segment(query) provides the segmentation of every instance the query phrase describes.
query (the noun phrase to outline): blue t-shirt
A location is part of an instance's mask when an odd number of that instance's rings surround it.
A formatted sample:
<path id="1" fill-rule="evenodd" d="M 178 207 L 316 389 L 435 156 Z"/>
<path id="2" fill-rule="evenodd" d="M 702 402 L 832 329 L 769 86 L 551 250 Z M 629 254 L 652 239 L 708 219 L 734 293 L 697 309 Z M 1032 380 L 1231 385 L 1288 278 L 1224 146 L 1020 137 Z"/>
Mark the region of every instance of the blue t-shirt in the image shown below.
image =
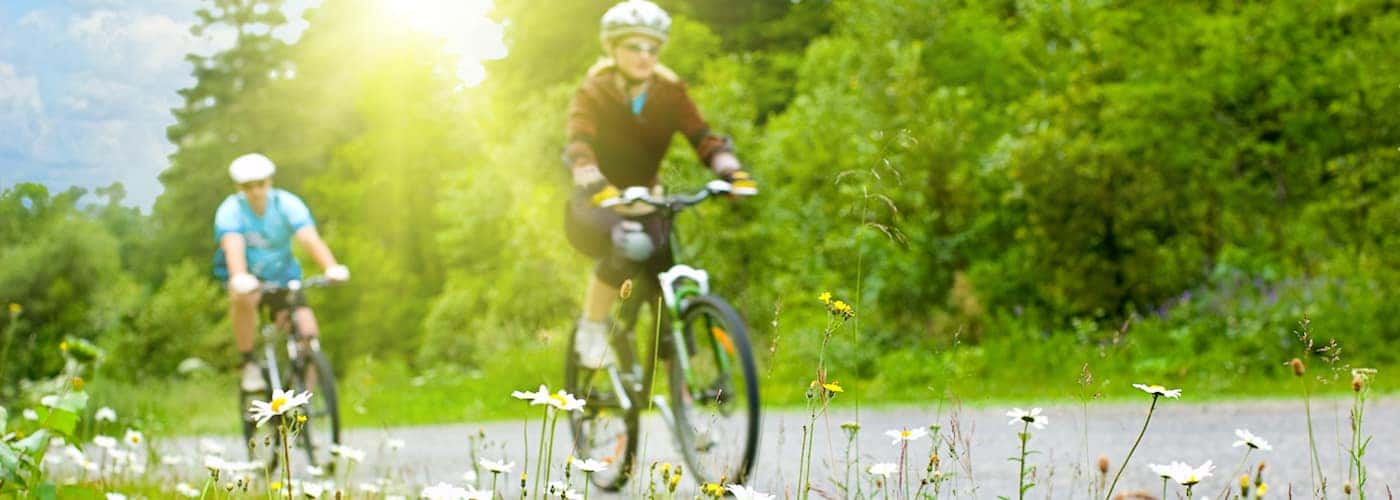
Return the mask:
<path id="1" fill-rule="evenodd" d="M 302 271 L 292 252 L 291 244 L 294 233 L 304 227 L 314 226 L 314 221 L 305 203 L 294 194 L 280 189 L 270 189 L 266 212 L 260 216 L 255 213 L 242 193 L 238 193 L 228 196 L 217 209 L 214 222 L 216 246 L 226 233 L 242 233 L 246 243 L 246 257 L 250 273 L 260 280 L 278 282 L 301 279 Z M 214 257 L 214 275 L 222 280 L 229 279 L 226 258 L 220 246 Z"/>

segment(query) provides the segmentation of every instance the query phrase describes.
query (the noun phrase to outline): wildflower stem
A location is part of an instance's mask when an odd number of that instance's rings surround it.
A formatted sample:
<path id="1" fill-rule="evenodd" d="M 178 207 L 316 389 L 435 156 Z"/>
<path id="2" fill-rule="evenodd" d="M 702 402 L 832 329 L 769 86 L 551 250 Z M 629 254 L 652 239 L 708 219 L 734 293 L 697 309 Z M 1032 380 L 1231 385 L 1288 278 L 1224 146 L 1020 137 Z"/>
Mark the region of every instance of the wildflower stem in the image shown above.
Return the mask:
<path id="1" fill-rule="evenodd" d="M 1112 494 L 1121 475 L 1128 465 L 1133 454 L 1140 443 L 1150 423 L 1151 418 L 1155 410 L 1155 406 L 1160 396 L 1159 394 L 1153 394 L 1153 399 L 1143 426 L 1140 432 L 1125 458 L 1123 463 L 1119 468 L 1105 496 L 1105 500 L 1112 500 Z"/>
<path id="2" fill-rule="evenodd" d="M 547 485 L 551 475 L 552 467 L 550 466 L 554 445 L 554 438 L 559 412 L 551 412 L 549 432 L 549 441 L 546 454 L 544 474 L 542 482 Z"/>
<path id="3" fill-rule="evenodd" d="M 1025 473 L 1026 451 L 1029 435 L 1027 431 L 1031 422 L 1027 421 L 1023 424 L 1023 430 L 1019 435 L 1021 443 L 1019 459 L 1018 492 L 1018 498 L 1024 500 L 1024 494 L 1027 489 L 1025 485 Z"/>
<path id="4" fill-rule="evenodd" d="M 1312 463 L 1310 469 L 1310 486 L 1315 494 L 1318 490 L 1317 481 L 1322 477 L 1322 473 L 1318 451 L 1314 435 L 1313 422 L 1310 405 L 1310 394 L 1309 387 L 1305 378 L 1300 377 L 1304 395 L 1305 410 L 1310 448 L 1310 458 Z"/>
<path id="5" fill-rule="evenodd" d="M 285 419 L 278 417 L 278 426 L 283 455 L 283 466 L 284 478 L 283 482 L 287 499 L 291 500 L 292 497 L 290 484 L 291 484 L 290 462 L 289 443 Z"/>
<path id="6" fill-rule="evenodd" d="M 1250 455 L 1253 449 L 1253 446 L 1247 445 L 1245 454 L 1241 461 L 1227 478 L 1237 478 L 1247 463 Z M 1229 498 L 1231 485 L 1227 480 L 1224 488 L 1218 498 Z"/>
<path id="7" fill-rule="evenodd" d="M 583 496 L 584 500 L 588 500 L 589 496 L 590 489 L 591 483 L 591 476 L 592 472 L 585 471 L 585 480 Z"/>
<path id="8" fill-rule="evenodd" d="M 499 476 L 499 472 L 493 471 L 492 474 L 492 483 L 491 490 L 493 500 L 497 494 L 497 481 Z"/>
<path id="9" fill-rule="evenodd" d="M 1168 478 L 1164 476 L 1162 479 L 1162 495 L 1158 498 L 1166 499 L 1167 484 Z"/>
<path id="10" fill-rule="evenodd" d="M 537 479 L 542 477 L 542 462 L 544 457 L 545 437 L 545 433 L 547 428 L 548 418 L 550 411 L 547 405 L 545 409 L 546 415 L 542 418 L 541 423 L 540 440 L 537 445 L 538 447 L 535 472 L 536 482 L 532 491 L 531 498 L 537 498 L 542 483 Z"/>

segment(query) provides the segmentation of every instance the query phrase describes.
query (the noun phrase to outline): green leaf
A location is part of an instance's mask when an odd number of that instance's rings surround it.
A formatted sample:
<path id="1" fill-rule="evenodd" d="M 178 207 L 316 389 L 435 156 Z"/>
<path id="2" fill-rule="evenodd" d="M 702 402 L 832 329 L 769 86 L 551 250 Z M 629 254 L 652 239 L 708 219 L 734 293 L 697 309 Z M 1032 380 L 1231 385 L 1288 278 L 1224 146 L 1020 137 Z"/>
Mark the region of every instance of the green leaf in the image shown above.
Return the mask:
<path id="1" fill-rule="evenodd" d="M 24 487 L 23 477 L 19 474 L 19 469 L 21 465 L 21 455 L 8 443 L 0 442 L 0 480 L 2 480 L 7 484 L 15 483 Z"/>
<path id="2" fill-rule="evenodd" d="M 50 482 L 45 482 L 34 489 L 31 493 L 33 498 L 43 500 L 57 500 L 58 496 L 58 492 L 56 486 Z"/>
<path id="3" fill-rule="evenodd" d="M 50 436 L 48 430 L 40 429 L 35 432 L 31 435 L 17 442 L 15 448 L 21 454 L 32 457 L 36 456 L 47 447 Z"/>
<path id="4" fill-rule="evenodd" d="M 76 429 L 79 418 L 77 413 L 64 409 L 54 408 L 49 411 L 47 416 L 41 420 L 45 428 L 63 436 L 71 436 Z"/>
<path id="5" fill-rule="evenodd" d="M 59 399 L 56 408 L 62 409 L 76 414 L 80 414 L 86 409 L 88 402 L 88 396 L 85 392 L 79 391 L 64 394 Z"/>
<path id="6" fill-rule="evenodd" d="M 100 500 L 105 497 L 101 491 L 87 487 L 76 485 L 67 485 L 59 488 L 59 497 L 68 500 Z"/>

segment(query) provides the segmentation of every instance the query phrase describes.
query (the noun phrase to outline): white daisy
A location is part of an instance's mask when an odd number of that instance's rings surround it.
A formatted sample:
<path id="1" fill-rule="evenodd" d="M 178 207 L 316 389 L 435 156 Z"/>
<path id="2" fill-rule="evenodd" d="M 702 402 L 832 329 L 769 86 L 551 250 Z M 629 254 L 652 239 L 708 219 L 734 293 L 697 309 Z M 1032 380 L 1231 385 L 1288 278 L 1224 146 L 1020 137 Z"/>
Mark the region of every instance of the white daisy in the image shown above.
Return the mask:
<path id="1" fill-rule="evenodd" d="M 324 475 L 326 473 L 322 467 L 311 465 L 307 465 L 306 470 L 307 474 L 313 477 L 319 477 Z"/>
<path id="2" fill-rule="evenodd" d="M 96 411 L 94 416 L 95 420 L 100 422 L 104 421 L 109 422 L 115 422 L 117 418 L 117 414 L 112 408 L 104 406 L 100 408 Z"/>
<path id="3" fill-rule="evenodd" d="M 1048 421 L 1048 417 L 1041 414 L 1042 408 L 1033 408 L 1031 411 L 1027 412 L 1019 408 L 1015 408 L 1005 414 L 1013 419 L 1008 424 L 1013 425 L 1024 423 L 1029 423 L 1037 429 L 1044 429 Z"/>
<path id="4" fill-rule="evenodd" d="M 1173 462 L 1170 466 L 1169 477 L 1184 486 L 1192 486 L 1211 476 L 1214 468 L 1212 461 L 1207 460 L 1203 465 L 1194 468 L 1189 465 L 1179 462 Z"/>
<path id="5" fill-rule="evenodd" d="M 377 495 L 381 491 L 380 487 L 374 484 L 370 483 L 361 483 L 357 486 L 361 492 L 372 495 Z"/>
<path id="6" fill-rule="evenodd" d="M 572 489 L 567 485 L 562 482 L 556 481 L 552 481 L 546 487 L 547 491 L 550 496 L 556 496 L 556 495 L 565 500 L 580 500 L 584 497 L 582 494 Z"/>
<path id="7" fill-rule="evenodd" d="M 598 461 L 591 459 L 583 460 L 573 459 L 572 462 L 573 466 L 583 471 L 591 473 L 604 470 L 608 467 L 607 463 Z"/>
<path id="8" fill-rule="evenodd" d="M 1160 385 L 1133 384 L 1134 387 L 1153 395 L 1170 398 L 1179 398 L 1181 394 L 1181 389 L 1173 389 L 1169 390 Z"/>
<path id="9" fill-rule="evenodd" d="M 1241 439 L 1234 442 L 1233 447 L 1247 446 L 1253 449 L 1260 449 L 1266 451 L 1271 451 L 1272 449 L 1268 442 L 1244 429 L 1237 429 L 1234 434 Z"/>
<path id="10" fill-rule="evenodd" d="M 46 407 L 53 408 L 57 407 L 59 400 L 58 395 L 45 395 L 40 400 L 40 404 Z"/>
<path id="11" fill-rule="evenodd" d="M 298 394 L 293 391 L 285 391 L 277 390 L 269 402 L 253 401 L 249 412 L 252 417 L 257 420 L 257 425 L 261 426 L 274 416 L 283 415 L 289 410 L 307 403 L 312 395 L 308 390 Z"/>
<path id="12" fill-rule="evenodd" d="M 550 403 L 551 395 L 547 387 L 542 383 L 536 392 L 520 391 L 513 391 L 512 396 L 518 399 L 529 401 L 531 405 L 541 405 Z"/>
<path id="13" fill-rule="evenodd" d="M 871 466 L 868 471 L 871 474 L 881 476 L 887 478 L 898 471 L 896 463 L 878 463 Z"/>
<path id="14" fill-rule="evenodd" d="M 203 452 L 214 455 L 221 455 L 225 453 L 225 447 L 219 444 L 215 441 L 211 439 L 206 438 L 200 440 L 198 448 Z"/>
<path id="15" fill-rule="evenodd" d="M 144 442 L 144 437 L 141 432 L 132 429 L 128 429 L 125 434 L 123 440 L 125 443 L 132 447 L 140 447 Z"/>
<path id="16" fill-rule="evenodd" d="M 331 445 L 330 450 L 332 454 L 346 459 L 353 463 L 359 463 L 364 461 L 367 455 L 365 451 L 352 448 L 348 446 L 336 445 Z"/>
<path id="17" fill-rule="evenodd" d="M 890 430 L 885 432 L 885 434 L 893 439 L 892 444 L 898 444 L 902 441 L 915 441 L 927 435 L 927 431 L 923 428 L 916 428 L 912 430 L 905 428 L 901 430 Z"/>
<path id="18" fill-rule="evenodd" d="M 179 494 L 188 498 L 197 498 L 201 497 L 202 493 L 201 491 L 184 482 L 181 482 L 176 484 L 176 492 Z"/>
<path id="19" fill-rule="evenodd" d="M 482 458 L 479 462 L 482 467 L 493 473 L 509 473 L 516 464 L 513 462 L 506 463 L 504 460 L 496 461 Z"/>
<path id="20" fill-rule="evenodd" d="M 439 482 L 438 484 L 424 488 L 420 493 L 420 498 L 431 500 L 464 500 L 468 498 L 469 492 L 465 489 L 450 485 L 450 484 Z"/>
<path id="21" fill-rule="evenodd" d="M 109 450 L 113 450 L 117 445 L 117 439 L 112 437 L 103 435 L 98 435 L 93 438 L 93 443 L 102 448 Z"/>
<path id="22" fill-rule="evenodd" d="M 406 444 L 404 440 L 400 439 L 392 438 L 388 438 L 385 442 L 386 447 L 391 451 L 397 451 L 403 448 Z"/>
<path id="23" fill-rule="evenodd" d="M 470 488 L 470 485 L 476 482 L 478 478 L 477 474 L 474 470 L 468 469 L 463 473 L 462 479 Z"/>
<path id="24" fill-rule="evenodd" d="M 1148 466 L 1150 470 L 1160 478 L 1170 478 L 1172 475 L 1172 465 L 1165 465 L 1149 464 Z"/>
<path id="25" fill-rule="evenodd" d="M 119 493 L 111 492 L 105 494 L 105 500 L 125 500 L 128 498 L 124 495 Z"/>
<path id="26" fill-rule="evenodd" d="M 39 417 L 36 411 L 32 409 L 27 408 L 22 411 L 22 418 L 33 421 L 37 421 Z"/>
<path id="27" fill-rule="evenodd" d="M 314 499 L 318 499 L 324 493 L 325 487 L 319 483 L 313 482 L 307 482 L 303 484 L 303 493 L 307 498 Z"/>
<path id="28" fill-rule="evenodd" d="M 549 404 L 556 409 L 564 411 L 579 411 L 586 405 L 584 400 L 575 398 L 574 396 L 560 389 L 555 395 L 550 397 Z"/>
<path id="29" fill-rule="evenodd" d="M 725 488 L 733 494 L 736 500 L 773 500 L 775 495 L 766 494 L 745 486 L 737 484 L 728 484 Z"/>

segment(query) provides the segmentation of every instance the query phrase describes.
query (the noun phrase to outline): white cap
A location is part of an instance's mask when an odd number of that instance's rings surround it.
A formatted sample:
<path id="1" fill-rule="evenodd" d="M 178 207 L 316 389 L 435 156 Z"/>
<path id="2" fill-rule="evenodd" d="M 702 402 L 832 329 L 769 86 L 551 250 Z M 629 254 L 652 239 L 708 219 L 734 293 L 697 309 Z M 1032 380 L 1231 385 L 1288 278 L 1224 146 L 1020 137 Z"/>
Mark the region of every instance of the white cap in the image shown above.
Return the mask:
<path id="1" fill-rule="evenodd" d="M 242 183 L 266 179 L 272 176 L 275 172 L 275 166 L 271 160 L 261 154 L 253 153 L 240 156 L 229 165 L 229 174 L 235 183 Z"/>

